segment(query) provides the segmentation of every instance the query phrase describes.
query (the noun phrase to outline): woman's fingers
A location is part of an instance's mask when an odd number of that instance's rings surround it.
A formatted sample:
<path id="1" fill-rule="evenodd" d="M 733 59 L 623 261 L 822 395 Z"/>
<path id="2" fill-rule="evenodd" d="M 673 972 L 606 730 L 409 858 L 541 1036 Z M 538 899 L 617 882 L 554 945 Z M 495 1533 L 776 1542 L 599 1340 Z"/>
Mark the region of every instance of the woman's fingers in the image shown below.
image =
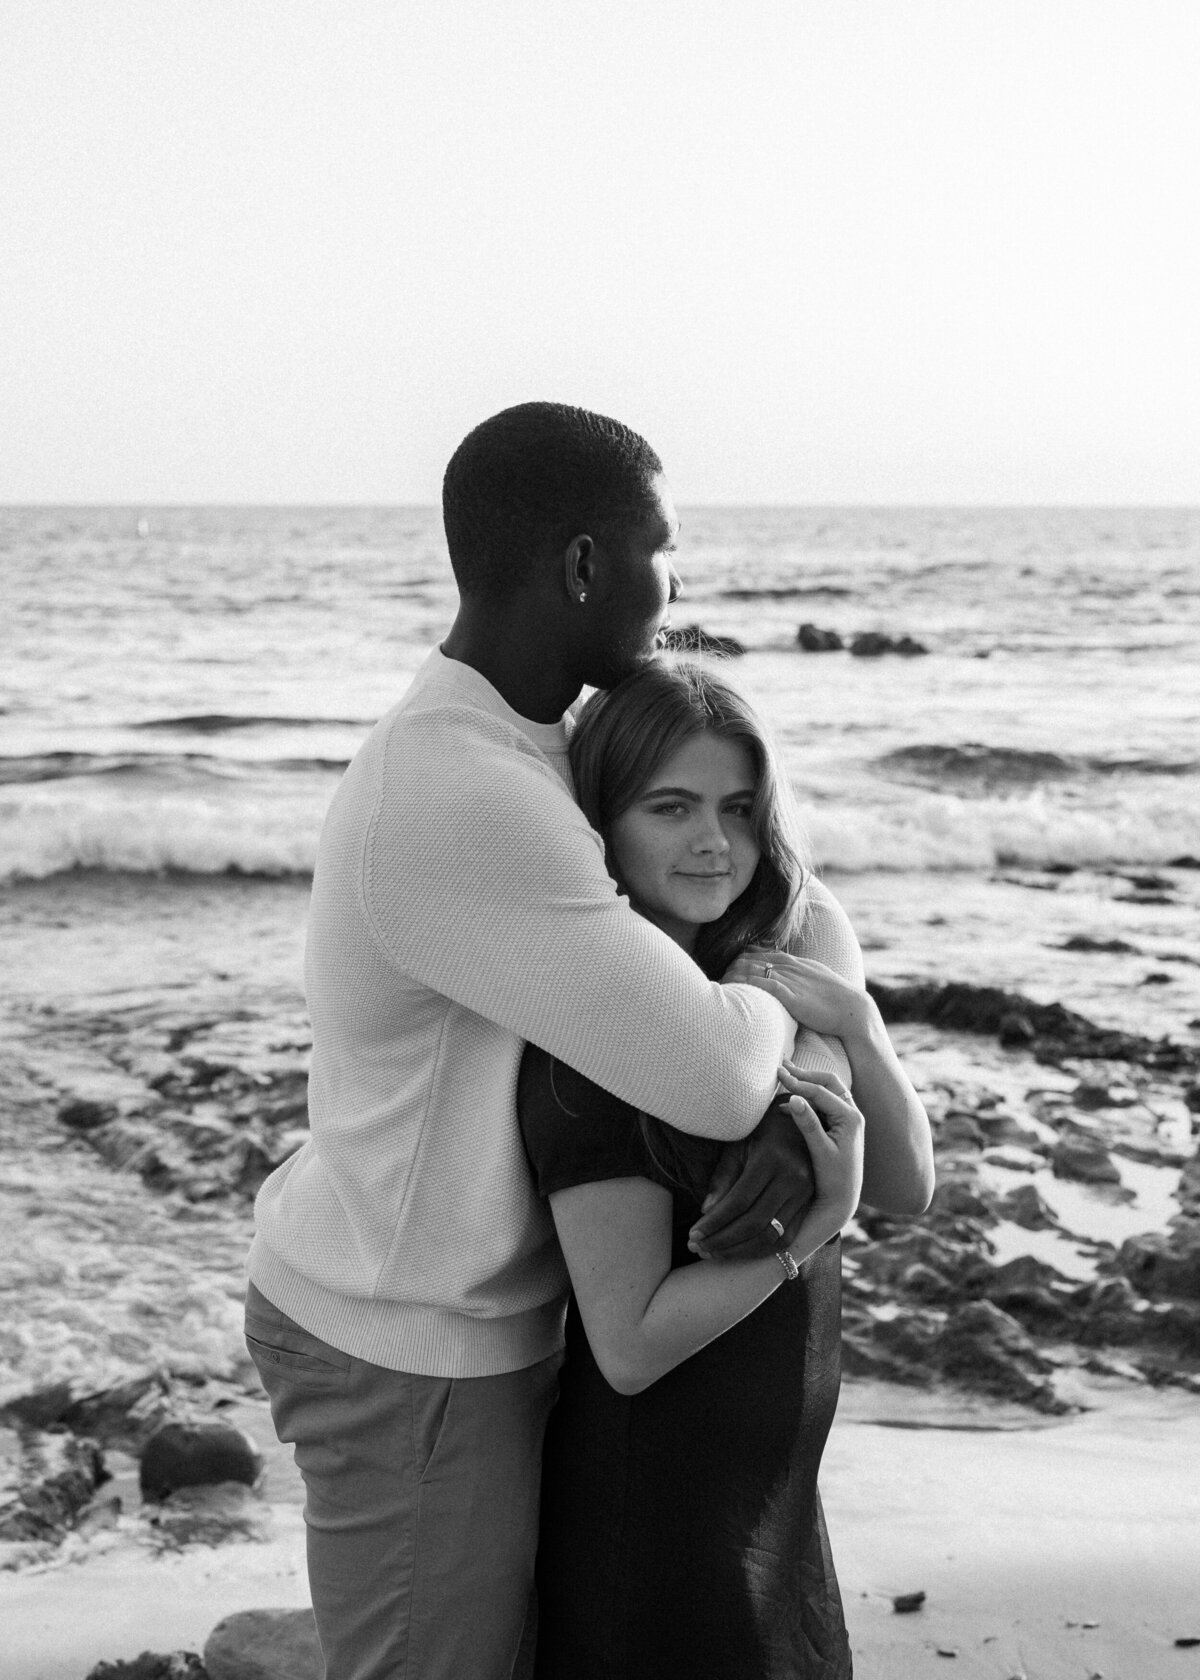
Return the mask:
<path id="1" fill-rule="evenodd" d="M 823 1086 L 843 1099 L 849 1099 L 851 1094 L 849 1088 L 839 1074 L 832 1070 L 801 1068 L 789 1058 L 785 1057 L 781 1065 L 781 1070 L 786 1072 L 794 1080 Z"/>
<path id="2" fill-rule="evenodd" d="M 781 1069 L 780 1082 L 789 1093 L 790 1101 L 803 1102 L 813 1109 L 818 1115 L 832 1121 L 838 1120 L 845 1121 L 860 1113 L 850 1097 L 816 1082 L 787 1075 L 785 1071 Z"/>

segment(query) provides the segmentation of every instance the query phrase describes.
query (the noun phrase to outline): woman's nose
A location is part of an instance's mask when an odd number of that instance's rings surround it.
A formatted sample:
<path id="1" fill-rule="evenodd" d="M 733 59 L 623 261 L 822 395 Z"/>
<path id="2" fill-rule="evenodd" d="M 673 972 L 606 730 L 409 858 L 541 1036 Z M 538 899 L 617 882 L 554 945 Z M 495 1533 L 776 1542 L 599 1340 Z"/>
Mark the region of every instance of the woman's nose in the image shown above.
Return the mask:
<path id="1" fill-rule="evenodd" d="M 704 852 L 718 851 L 723 853 L 729 851 L 729 840 L 718 817 L 714 814 L 703 818 L 693 838 L 693 849 Z"/>

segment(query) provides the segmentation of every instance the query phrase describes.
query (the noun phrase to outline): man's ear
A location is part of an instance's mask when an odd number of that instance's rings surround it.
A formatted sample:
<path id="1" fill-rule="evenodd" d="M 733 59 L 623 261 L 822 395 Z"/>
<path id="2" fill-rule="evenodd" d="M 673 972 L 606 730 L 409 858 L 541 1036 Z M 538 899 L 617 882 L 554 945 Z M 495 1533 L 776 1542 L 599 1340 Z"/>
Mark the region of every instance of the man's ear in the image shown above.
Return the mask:
<path id="1" fill-rule="evenodd" d="M 595 571 L 596 546 L 590 535 L 582 534 L 572 539 L 564 553 L 564 580 L 566 592 L 570 601 L 577 603 L 584 602 L 595 581 Z"/>

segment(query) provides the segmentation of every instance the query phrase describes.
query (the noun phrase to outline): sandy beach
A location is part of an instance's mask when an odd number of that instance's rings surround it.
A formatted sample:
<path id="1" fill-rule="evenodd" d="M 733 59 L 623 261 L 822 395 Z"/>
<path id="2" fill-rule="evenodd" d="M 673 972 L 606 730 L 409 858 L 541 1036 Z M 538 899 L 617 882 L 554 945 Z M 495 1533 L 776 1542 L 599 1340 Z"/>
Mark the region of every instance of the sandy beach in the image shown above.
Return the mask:
<path id="1" fill-rule="evenodd" d="M 1178 1647 L 1177 1639 L 1200 1638 L 1200 1409 L 1180 1394 L 1097 1393 L 1097 1410 L 1038 1428 L 1009 1408 L 914 1402 L 911 1392 L 871 1383 L 847 1384 L 825 1460 L 823 1496 L 846 1607 L 858 1680 L 903 1680 L 942 1672 L 972 1680 L 1065 1680 L 1171 1680 L 1200 1673 L 1200 1647 Z M 306 1605 L 300 1485 L 287 1454 L 274 1445 L 264 1405 L 247 1402 L 235 1414 L 268 1452 L 263 1538 L 162 1553 L 143 1534 L 113 1529 L 63 1562 L 0 1579 L 0 1680 L 81 1680 L 101 1657 L 131 1659 L 142 1651 L 199 1650 L 216 1622 L 237 1609 Z M 928 1596 L 917 1613 L 895 1614 L 893 1596 L 922 1591 Z"/>

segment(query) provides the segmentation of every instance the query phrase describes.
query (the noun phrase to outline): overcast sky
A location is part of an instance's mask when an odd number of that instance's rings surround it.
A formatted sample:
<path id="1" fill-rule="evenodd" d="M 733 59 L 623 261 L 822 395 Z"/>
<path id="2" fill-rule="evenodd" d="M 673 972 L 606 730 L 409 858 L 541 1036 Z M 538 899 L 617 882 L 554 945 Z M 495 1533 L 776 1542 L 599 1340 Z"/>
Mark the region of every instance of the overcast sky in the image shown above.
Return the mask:
<path id="1" fill-rule="evenodd" d="M 0 501 L 434 502 L 446 456 L 475 421 L 513 401 L 548 396 L 616 413 L 655 442 L 680 502 L 1200 502 L 1200 5 L 1191 0 L 181 0 L 2 0 L 0 21 Z"/>

